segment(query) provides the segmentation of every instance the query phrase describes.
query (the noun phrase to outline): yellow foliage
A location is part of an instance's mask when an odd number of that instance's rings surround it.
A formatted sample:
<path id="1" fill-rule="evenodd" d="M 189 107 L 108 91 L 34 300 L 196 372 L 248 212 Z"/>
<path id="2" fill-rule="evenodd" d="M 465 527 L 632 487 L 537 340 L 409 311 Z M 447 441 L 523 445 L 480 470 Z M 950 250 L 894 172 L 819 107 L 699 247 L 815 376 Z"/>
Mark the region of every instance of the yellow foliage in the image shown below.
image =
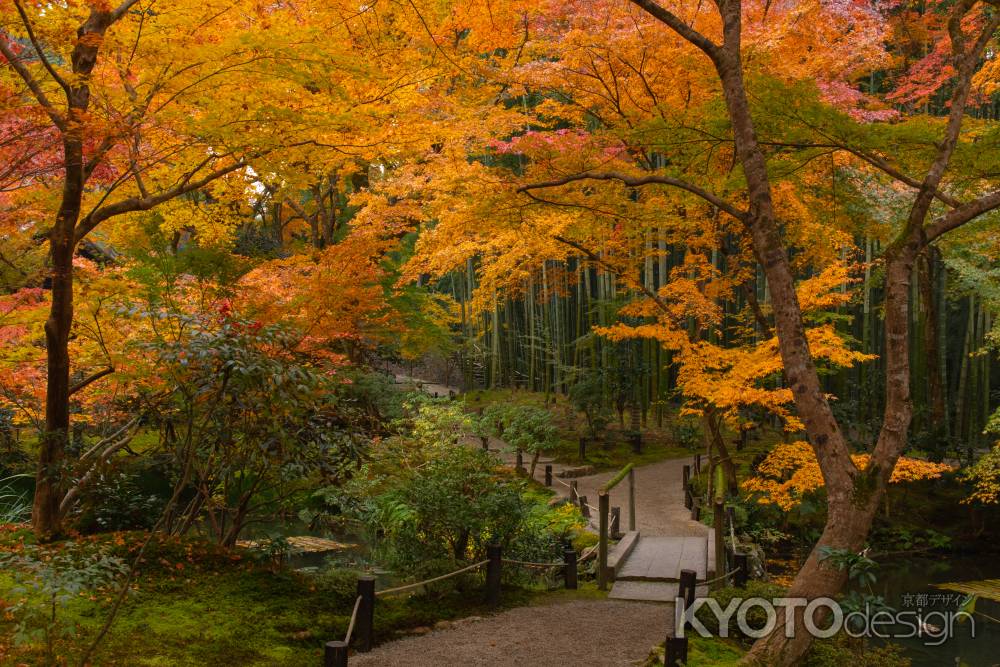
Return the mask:
<path id="1" fill-rule="evenodd" d="M 745 480 L 741 486 L 747 491 L 759 494 L 758 501 L 762 504 L 774 504 L 784 511 L 791 510 L 800 503 L 803 495 L 824 486 L 823 476 L 813 449 L 806 441 L 797 441 L 787 444 L 780 444 L 772 450 L 758 467 L 758 474 Z M 948 464 L 931 462 L 904 456 L 899 458 L 890 478 L 890 484 L 937 478 L 954 468 Z M 859 470 L 864 470 L 869 464 L 870 456 L 866 454 L 852 454 L 852 461 Z"/>

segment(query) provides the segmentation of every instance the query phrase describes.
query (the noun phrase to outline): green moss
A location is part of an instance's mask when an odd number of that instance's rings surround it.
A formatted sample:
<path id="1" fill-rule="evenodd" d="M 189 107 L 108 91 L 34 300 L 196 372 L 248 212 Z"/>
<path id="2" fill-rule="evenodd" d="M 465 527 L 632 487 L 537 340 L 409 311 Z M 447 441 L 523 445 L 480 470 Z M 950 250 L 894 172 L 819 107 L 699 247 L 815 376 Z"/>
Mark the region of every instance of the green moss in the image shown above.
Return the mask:
<path id="1" fill-rule="evenodd" d="M 688 645 L 688 659 L 685 667 L 736 667 L 739 663 L 745 652 L 737 643 L 726 639 L 715 637 L 702 637 L 698 635 L 689 636 Z M 664 646 L 661 644 L 653 649 L 644 667 L 660 666 L 664 664 Z"/>
<path id="2" fill-rule="evenodd" d="M 355 595 L 351 576 L 319 578 L 288 570 L 275 571 L 245 562 L 233 554 L 193 540 L 167 539 L 150 543 L 137 582 L 95 659 L 94 665 L 304 665 L 320 663 L 323 642 L 344 636 Z M 436 622 L 492 612 L 485 604 L 480 585 L 470 589 L 431 595 L 379 598 L 375 613 L 376 643 L 389 641 L 417 626 L 431 626 Z M 58 644 L 59 653 L 74 659 L 100 628 L 111 604 L 112 592 L 104 592 L 92 599 L 83 596 L 59 608 L 60 618 L 75 625 L 74 635 Z M 551 594 L 538 588 L 504 588 L 502 606 L 511 607 L 565 599 L 603 596 L 588 582 L 578 591 L 561 591 Z M 110 546 L 123 555 L 133 551 L 142 533 L 81 538 L 81 542 Z M 6 658 L 35 665 L 43 656 L 39 646 L 14 647 Z M 0 620 L 0 647 L 9 644 L 15 627 L 11 621 Z M 12 579 L 0 573 L 0 600 L 13 600 Z"/>

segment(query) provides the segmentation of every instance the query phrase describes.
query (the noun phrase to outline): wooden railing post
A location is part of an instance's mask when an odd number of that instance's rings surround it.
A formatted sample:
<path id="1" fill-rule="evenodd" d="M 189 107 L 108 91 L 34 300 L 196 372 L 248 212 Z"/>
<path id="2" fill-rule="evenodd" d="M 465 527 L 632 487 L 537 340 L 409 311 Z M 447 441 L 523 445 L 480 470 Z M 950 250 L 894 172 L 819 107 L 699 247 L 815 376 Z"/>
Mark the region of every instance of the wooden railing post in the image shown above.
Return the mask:
<path id="1" fill-rule="evenodd" d="M 676 637 L 668 636 L 666 640 L 664 662 L 665 667 L 682 667 L 687 664 L 688 656 L 688 641 L 687 637 Z"/>
<path id="2" fill-rule="evenodd" d="M 693 469 L 695 475 L 700 475 L 701 471 L 701 454 L 699 453 L 694 455 L 694 464 Z"/>
<path id="3" fill-rule="evenodd" d="M 553 468 L 551 464 L 546 464 L 544 477 L 546 487 L 551 487 L 553 483 Z"/>
<path id="4" fill-rule="evenodd" d="M 715 559 L 718 577 L 727 573 L 726 566 L 726 547 L 724 526 L 725 520 L 725 511 L 724 502 L 720 500 L 715 500 L 713 508 L 713 527 L 715 538 Z M 725 587 L 725 580 L 723 579 L 715 586 L 720 587 Z"/>
<path id="5" fill-rule="evenodd" d="M 692 499 L 691 514 L 691 519 L 694 521 L 700 521 L 700 515 L 701 509 L 699 500 L 695 499 Z"/>
<path id="6" fill-rule="evenodd" d="M 578 480 L 571 480 L 570 485 L 570 501 L 575 504 L 579 498 L 578 484 Z"/>
<path id="7" fill-rule="evenodd" d="M 330 641 L 325 644 L 324 661 L 324 667 L 347 667 L 348 663 L 348 643 L 341 641 Z"/>
<path id="8" fill-rule="evenodd" d="M 696 582 L 697 573 L 693 570 L 682 569 L 680 573 L 679 582 L 678 597 L 682 598 L 684 602 L 684 608 L 685 610 L 693 605 L 695 596 Z"/>
<path id="9" fill-rule="evenodd" d="M 582 514 L 585 518 L 590 519 L 592 515 L 589 504 L 587 501 L 587 496 L 585 495 L 578 496 L 580 508 Z"/>
<path id="10" fill-rule="evenodd" d="M 599 590 L 603 591 L 607 589 L 608 578 L 607 573 L 608 547 L 609 513 L 609 497 L 606 491 L 599 492 L 599 502 L 598 506 L 599 516 L 599 546 L 598 553 L 599 557 L 598 568 L 598 582 Z"/>
<path id="11" fill-rule="evenodd" d="M 358 577 L 357 584 L 357 594 L 361 599 L 358 609 L 358 614 L 355 627 L 357 642 L 356 647 L 359 652 L 367 652 L 371 650 L 373 644 L 374 624 L 375 586 L 376 581 L 375 577 L 366 575 Z"/>
<path id="12" fill-rule="evenodd" d="M 745 588 L 749 577 L 749 559 L 746 553 L 738 552 L 734 554 L 734 585 L 740 588 Z"/>
<path id="13" fill-rule="evenodd" d="M 635 474 L 635 470 L 631 469 L 628 474 L 629 486 L 629 531 L 636 531 L 636 502 L 635 493 L 636 489 Z"/>
<path id="14" fill-rule="evenodd" d="M 524 466 L 523 461 L 523 455 L 521 450 L 517 448 L 516 453 L 516 472 L 520 475 L 523 471 Z"/>
<path id="15" fill-rule="evenodd" d="M 486 601 L 489 606 L 497 606 L 500 602 L 501 592 L 502 560 L 502 547 L 498 544 L 487 546 L 486 591 Z"/>
<path id="16" fill-rule="evenodd" d="M 690 489 L 691 465 L 684 465 L 682 469 L 682 486 L 684 494 L 684 501 L 686 509 L 691 509 L 693 498 Z"/>
<path id="17" fill-rule="evenodd" d="M 587 439 L 584 435 L 579 438 L 579 459 L 582 463 L 586 458 L 586 451 Z"/>
<path id="18" fill-rule="evenodd" d="M 578 567 L 576 550 L 569 546 L 564 549 L 564 580 L 565 588 L 573 590 L 578 589 Z"/>

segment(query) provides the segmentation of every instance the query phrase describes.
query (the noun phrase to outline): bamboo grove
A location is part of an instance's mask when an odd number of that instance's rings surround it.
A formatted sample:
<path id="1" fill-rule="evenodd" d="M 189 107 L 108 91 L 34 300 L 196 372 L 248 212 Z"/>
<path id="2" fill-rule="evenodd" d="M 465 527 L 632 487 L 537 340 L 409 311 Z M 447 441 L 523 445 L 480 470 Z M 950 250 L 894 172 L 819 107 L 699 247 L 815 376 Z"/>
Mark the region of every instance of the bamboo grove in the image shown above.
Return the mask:
<path id="1" fill-rule="evenodd" d="M 595 327 L 606 326 L 634 290 L 622 285 L 613 273 L 586 265 L 581 259 L 543 263 L 516 294 L 494 294 L 487 309 L 474 310 L 470 297 L 478 285 L 475 261 L 435 283 L 435 289 L 451 295 L 461 307 L 461 340 L 452 362 L 464 388 L 510 387 L 565 394 L 586 370 L 611 369 L 617 380 L 602 377 L 603 393 L 610 408 L 619 400 L 619 383 L 629 387 L 621 401 L 638 406 L 643 427 L 649 420 L 662 427 L 665 414 L 680 401 L 670 352 L 650 341 L 611 342 L 593 333 Z M 959 259 L 953 264 L 935 252 L 920 268 L 912 295 L 915 424 L 913 436 L 916 447 L 937 449 L 938 455 L 988 445 L 991 437 L 983 432 L 997 405 L 997 358 L 988 348 L 996 305 L 961 273 L 967 266 Z M 852 368 L 840 369 L 825 378 L 826 390 L 837 396 L 844 415 L 859 426 L 859 442 L 877 428 L 884 394 L 879 361 L 884 344 L 880 313 L 881 297 L 878 273 L 868 268 L 854 298 L 841 309 L 841 332 L 857 341 L 859 351 L 877 358 Z M 654 238 L 646 248 L 636 247 L 636 257 L 642 257 L 639 280 L 650 289 L 659 290 L 670 271 L 681 264 L 682 251 Z M 720 343 L 746 324 L 753 300 L 765 309 L 769 299 L 766 283 L 758 269 L 750 295 L 738 293 L 735 300 L 719 304 L 728 317 Z M 879 252 L 879 242 L 866 238 L 858 241 L 869 259 Z"/>

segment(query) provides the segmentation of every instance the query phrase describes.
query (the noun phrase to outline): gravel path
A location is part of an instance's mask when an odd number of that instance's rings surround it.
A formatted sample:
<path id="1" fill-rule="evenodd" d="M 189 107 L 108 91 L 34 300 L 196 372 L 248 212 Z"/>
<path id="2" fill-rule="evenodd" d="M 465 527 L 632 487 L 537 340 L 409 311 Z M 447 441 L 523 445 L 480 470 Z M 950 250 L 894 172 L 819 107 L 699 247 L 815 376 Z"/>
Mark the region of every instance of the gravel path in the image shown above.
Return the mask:
<path id="1" fill-rule="evenodd" d="M 385 644 L 368 653 L 351 656 L 351 667 L 471 667 L 476 666 L 547 667 L 551 665 L 573 665 L 583 667 L 609 667 L 633 665 L 645 659 L 654 645 L 663 640 L 671 620 L 672 606 L 603 600 L 599 601 L 580 601 L 516 608 L 479 620 L 460 623 L 446 629 Z"/>
<path id="2" fill-rule="evenodd" d="M 672 620 L 673 605 L 607 600 L 587 600 L 518 608 L 482 619 L 460 622 L 446 629 L 388 643 L 367 654 L 351 657 L 351 666 L 388 666 L 439 667 L 494 666 L 543 667 L 560 664 L 600 667 L 635 665 L 645 660 L 651 647 L 662 641 Z M 687 458 L 670 459 L 636 468 L 636 510 L 638 531 L 647 536 L 663 535 L 699 537 L 707 535 L 709 528 L 690 519 L 690 512 L 685 509 L 682 485 L 682 468 L 692 460 Z M 580 495 L 586 495 L 591 505 L 597 505 L 598 489 L 615 475 L 617 470 L 576 478 Z M 626 479 L 611 491 L 611 505 L 622 507 L 622 530 L 628 527 L 628 484 Z M 489 446 L 509 465 L 514 465 L 514 455 L 501 440 L 490 438 Z M 451 387 L 424 382 L 422 390 L 445 397 Z M 554 490 L 565 498 L 569 496 L 569 485 L 554 481 Z M 540 480 L 548 459 L 541 459 L 535 477 Z M 469 446 L 482 446 L 477 437 L 466 439 Z M 572 466 L 553 463 L 555 473 Z M 531 463 L 526 456 L 524 463 L 527 468 Z M 402 381 L 413 379 L 397 376 Z"/>

